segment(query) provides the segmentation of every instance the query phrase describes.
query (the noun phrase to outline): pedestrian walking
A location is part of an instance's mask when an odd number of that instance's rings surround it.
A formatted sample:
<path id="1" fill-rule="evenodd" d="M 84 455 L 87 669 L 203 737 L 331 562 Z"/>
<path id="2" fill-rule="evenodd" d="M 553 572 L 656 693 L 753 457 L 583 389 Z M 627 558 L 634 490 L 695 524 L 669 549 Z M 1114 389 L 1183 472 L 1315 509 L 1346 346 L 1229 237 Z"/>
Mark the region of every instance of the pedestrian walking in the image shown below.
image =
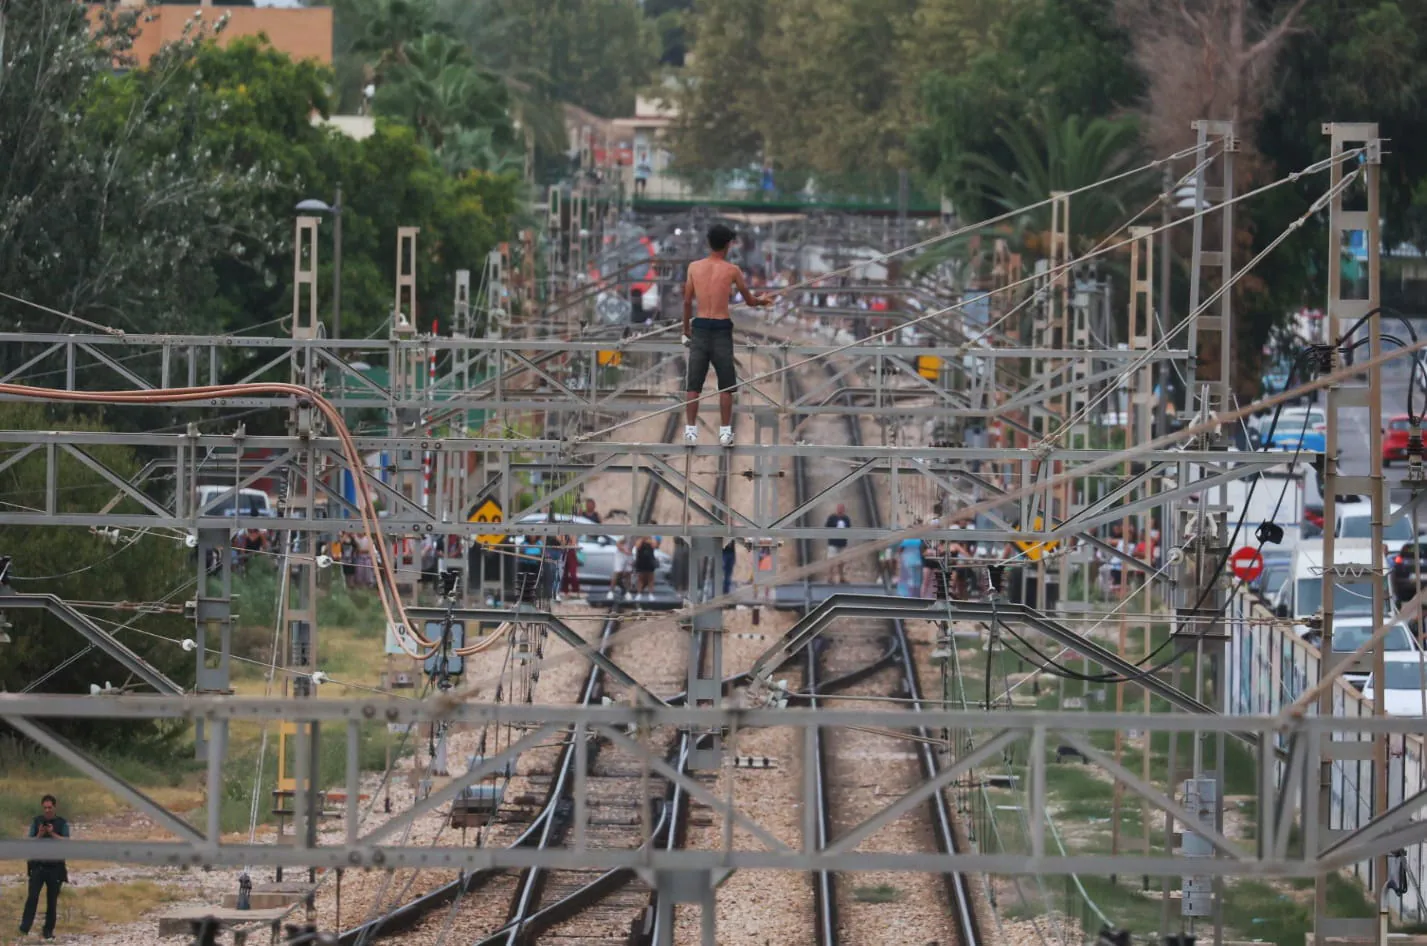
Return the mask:
<path id="1" fill-rule="evenodd" d="M 838 504 L 834 513 L 827 518 L 824 528 L 833 529 L 846 529 L 851 527 L 850 519 L 846 514 L 845 504 Z M 843 538 L 829 538 L 827 542 L 827 558 L 832 559 L 844 552 L 847 545 L 847 540 Z M 829 578 L 837 583 L 846 584 L 843 561 L 837 561 L 831 568 Z"/>
<path id="2" fill-rule="evenodd" d="M 53 939 L 58 912 L 58 900 L 62 885 L 68 882 L 66 862 L 61 860 L 32 860 L 27 863 L 28 891 L 19 928 L 21 936 L 28 935 L 33 925 L 41 890 L 46 894 L 46 913 L 43 928 L 43 938 Z M 56 797 L 47 793 L 41 800 L 42 813 L 33 818 L 28 834 L 30 838 L 48 841 L 62 841 L 70 838 L 70 828 L 67 820 L 58 814 Z"/>
<path id="3" fill-rule="evenodd" d="M 730 539 L 724 545 L 722 551 L 723 579 L 722 596 L 728 596 L 732 593 L 733 574 L 736 563 L 736 546 L 735 541 Z"/>
<path id="4" fill-rule="evenodd" d="M 733 391 L 737 383 L 733 351 L 732 323 L 728 304 L 735 288 L 749 306 L 768 306 L 772 300 L 754 293 L 748 288 L 741 270 L 726 259 L 727 250 L 735 237 L 734 230 L 717 223 L 708 232 L 709 256 L 689 264 L 684 290 L 683 313 L 683 341 L 689 352 L 686 386 L 686 422 L 684 439 L 687 444 L 697 443 L 699 398 L 711 364 L 714 368 L 719 387 L 720 443 L 724 446 L 733 446 L 732 416 Z M 698 303 L 699 317 L 693 317 L 695 299 Z"/>
<path id="5" fill-rule="evenodd" d="M 634 558 L 634 567 L 636 582 L 635 590 L 637 601 L 652 601 L 655 572 L 657 568 L 657 560 L 654 543 L 647 536 L 640 539 Z"/>
<path id="6" fill-rule="evenodd" d="M 909 538 L 899 542 L 899 559 L 898 594 L 903 597 L 918 597 L 921 591 L 923 562 L 921 539 Z"/>
<path id="7" fill-rule="evenodd" d="M 676 592 L 683 594 L 688 590 L 690 549 L 688 542 L 682 537 L 675 537 L 670 573 L 670 581 Z"/>
<path id="8" fill-rule="evenodd" d="M 635 197 L 640 197 L 646 194 L 648 182 L 652 172 L 652 167 L 649 156 L 646 152 L 640 152 L 634 168 Z"/>
<path id="9" fill-rule="evenodd" d="M 629 538 L 620 535 L 616 540 L 609 590 L 607 594 L 607 600 L 614 600 L 616 589 L 626 594 L 626 584 L 631 562 Z"/>
<path id="10" fill-rule="evenodd" d="M 581 555 L 578 537 L 566 537 L 563 559 L 563 571 L 560 594 L 577 594 L 580 590 L 580 582 L 578 572 Z"/>

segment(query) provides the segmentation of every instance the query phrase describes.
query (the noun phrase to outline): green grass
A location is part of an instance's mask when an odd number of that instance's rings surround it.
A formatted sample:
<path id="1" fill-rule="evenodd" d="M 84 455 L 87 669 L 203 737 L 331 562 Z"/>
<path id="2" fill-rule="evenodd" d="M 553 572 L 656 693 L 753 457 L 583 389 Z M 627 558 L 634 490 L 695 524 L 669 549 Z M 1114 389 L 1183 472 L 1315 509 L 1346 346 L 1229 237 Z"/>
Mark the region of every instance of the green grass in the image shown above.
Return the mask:
<path id="1" fill-rule="evenodd" d="M 68 765 L 37 746 L 7 738 L 0 738 L 0 838 L 20 836 L 26 832 L 33 816 L 39 813 L 39 800 L 45 794 L 54 794 L 59 802 L 61 813 L 72 820 L 100 818 L 126 809 L 118 799 L 89 779 L 78 775 Z M 147 764 L 134 758 L 93 750 L 91 756 L 130 783 L 145 789 L 152 797 L 179 808 L 196 800 L 186 786 L 200 767 L 192 759 L 177 758 L 166 764 Z"/>
<path id="2" fill-rule="evenodd" d="M 855 887 L 853 892 L 855 900 L 868 903 L 889 903 L 901 901 L 904 895 L 903 891 L 889 884 L 881 884 L 874 886 Z"/>
<path id="3" fill-rule="evenodd" d="M 114 927 L 134 923 L 163 904 L 181 901 L 190 896 L 181 889 L 145 880 L 122 883 L 87 884 L 82 886 L 65 885 L 59 900 L 56 934 L 62 937 L 69 935 L 89 935 L 111 931 Z M 10 883 L 0 889 L 0 916 L 4 923 L 0 937 L 0 946 L 21 942 L 16 927 L 28 889 L 22 883 Z M 35 942 L 43 921 L 44 905 L 42 901 L 30 942 Z"/>
<path id="4" fill-rule="evenodd" d="M 1078 854 L 1110 853 L 1112 841 L 1113 780 L 1105 773 L 1078 761 L 1055 762 L 1055 739 L 1048 743 L 1047 799 L 1069 851 Z M 1299 943 L 1312 926 L 1313 879 L 1231 880 L 1225 886 L 1225 921 L 1230 937 L 1273 943 Z M 1020 816 L 996 807 L 1025 805 L 1026 743 L 1015 747 L 1007 767 L 1022 780 L 1020 790 L 987 789 L 984 802 L 973 792 L 968 820 L 983 850 L 1022 854 L 1030 847 Z M 1087 895 L 1114 923 L 1142 937 L 1159 931 L 1161 879 L 1149 878 L 1150 894 L 1145 894 L 1145 877 L 1079 876 Z M 1193 762 L 1192 737 L 1178 736 L 1174 774 L 1168 766 L 1169 733 L 1156 732 L 1146 748 L 1144 737 L 1123 740 L 1120 765 L 1141 776 L 1147 750 L 1151 782 L 1174 795 Z M 1052 908 L 1079 919 L 1092 937 L 1097 923 L 1070 878 L 1022 879 L 1028 902 L 1002 904 L 1007 916 L 1034 916 Z M 1164 853 L 1164 814 L 1141 802 L 1127 787 L 1122 791 L 1119 824 L 1122 852 L 1142 851 L 1144 816 L 1151 818 L 1151 853 Z M 1115 711 L 1115 686 L 1046 678 L 1035 704 L 1043 710 L 1059 710 L 1065 696 L 1081 698 L 1087 714 Z M 1257 794 L 1255 754 L 1242 742 L 1226 737 L 1223 752 L 1224 789 L 1227 797 Z M 1354 878 L 1336 874 L 1326 878 L 1329 916 L 1365 916 L 1374 913 L 1365 891 Z M 982 699 L 986 661 L 978 643 L 962 639 L 960 657 L 967 692 L 977 703 Z M 1002 687 L 1005 673 L 1029 670 L 1006 653 L 992 664 L 993 681 Z M 1247 850 L 1252 843 L 1257 813 L 1252 802 L 1236 810 L 1247 830 L 1241 840 Z M 1089 743 L 1107 755 L 1113 755 L 1115 733 L 1107 729 L 1087 733 Z M 1221 767 L 1214 737 L 1202 742 L 1202 764 L 1208 772 Z M 1127 684 L 1124 697 L 1125 710 L 1140 711 L 1144 706 L 1143 690 Z M 1151 649 L 1167 640 L 1168 625 L 1159 621 L 1150 628 Z M 1152 696 L 1149 706 L 1157 714 L 1171 711 L 1166 701 Z M 1178 924 L 1179 904 L 1171 903 L 1171 921 Z M 1139 654 L 1144 638 L 1135 634 L 1133 654 Z M 1192 676 L 1184 674 L 1180 686 L 1192 688 Z M 1029 683 L 1016 693 L 1030 695 Z M 1046 890 L 1052 902 L 1048 903 L 1038 894 Z M 1081 670 L 1081 660 L 1072 660 L 1070 666 Z"/>

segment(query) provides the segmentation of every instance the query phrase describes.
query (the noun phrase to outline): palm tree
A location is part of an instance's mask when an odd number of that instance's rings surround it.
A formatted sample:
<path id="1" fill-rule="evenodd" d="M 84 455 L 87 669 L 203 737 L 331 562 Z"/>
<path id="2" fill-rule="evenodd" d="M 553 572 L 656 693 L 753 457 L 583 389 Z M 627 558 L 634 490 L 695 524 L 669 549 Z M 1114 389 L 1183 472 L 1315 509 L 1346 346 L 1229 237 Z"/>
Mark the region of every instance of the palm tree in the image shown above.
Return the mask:
<path id="1" fill-rule="evenodd" d="M 438 151 L 438 156 L 443 166 L 449 173 L 457 175 L 473 169 L 495 174 L 517 173 L 523 170 L 524 160 L 519 153 L 498 147 L 489 128 L 459 128 L 447 137 Z"/>
<path id="2" fill-rule="evenodd" d="M 1029 121 L 1010 123 L 996 132 L 1007 152 L 1008 162 L 979 152 L 959 155 L 952 174 L 966 197 L 997 215 L 1044 202 L 1055 192 L 1082 191 L 1071 198 L 1070 220 L 1073 252 L 1083 251 L 1121 228 L 1132 213 L 1138 213 L 1155 192 L 1158 181 L 1147 175 L 1132 176 L 1098 187 L 1081 190 L 1130 169 L 1140 152 L 1139 127 L 1133 118 L 1095 118 L 1084 122 L 1077 116 L 1057 118 L 1042 110 Z M 1031 240 L 1050 230 L 1050 205 L 1042 205 L 1011 218 L 1008 230 Z"/>
<path id="3" fill-rule="evenodd" d="M 424 140 L 434 148 L 440 148 L 448 135 L 459 129 L 488 129 L 495 139 L 511 139 L 504 89 L 495 78 L 477 67 L 465 46 L 456 40 L 440 34 L 433 34 L 407 45 L 404 63 L 393 66 L 385 83 L 378 89 L 374 104 L 379 114 L 401 119 L 416 128 Z"/>
<path id="4" fill-rule="evenodd" d="M 393 67 L 408 63 L 410 46 L 422 40 L 446 32 L 449 28 L 440 16 L 434 0 L 353 0 L 354 11 L 364 26 L 352 47 L 357 51 L 376 55 L 375 74 L 379 86 Z"/>

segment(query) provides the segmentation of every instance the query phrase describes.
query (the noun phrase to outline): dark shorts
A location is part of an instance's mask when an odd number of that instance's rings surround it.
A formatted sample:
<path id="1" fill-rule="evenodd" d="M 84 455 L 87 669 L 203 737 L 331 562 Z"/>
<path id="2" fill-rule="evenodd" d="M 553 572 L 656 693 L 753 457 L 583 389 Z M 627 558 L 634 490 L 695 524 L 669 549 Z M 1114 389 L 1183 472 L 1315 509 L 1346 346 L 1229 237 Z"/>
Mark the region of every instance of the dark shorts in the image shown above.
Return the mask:
<path id="1" fill-rule="evenodd" d="M 711 363 L 715 371 L 720 391 L 731 392 L 737 384 L 734 358 L 732 324 L 730 320 L 715 320 L 695 319 L 691 330 L 685 391 L 701 392 Z"/>

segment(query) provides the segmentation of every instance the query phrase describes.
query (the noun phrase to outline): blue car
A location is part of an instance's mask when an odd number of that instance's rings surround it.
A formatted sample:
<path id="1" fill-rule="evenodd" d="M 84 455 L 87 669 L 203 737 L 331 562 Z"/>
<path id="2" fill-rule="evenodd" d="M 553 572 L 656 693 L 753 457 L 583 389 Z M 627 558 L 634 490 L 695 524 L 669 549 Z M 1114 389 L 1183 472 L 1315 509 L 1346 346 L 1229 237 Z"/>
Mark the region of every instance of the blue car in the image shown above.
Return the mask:
<path id="1" fill-rule="evenodd" d="M 1326 424 L 1322 413 L 1314 411 L 1306 413 L 1285 411 L 1278 421 L 1266 449 L 1275 450 L 1325 453 L 1326 447 Z"/>

